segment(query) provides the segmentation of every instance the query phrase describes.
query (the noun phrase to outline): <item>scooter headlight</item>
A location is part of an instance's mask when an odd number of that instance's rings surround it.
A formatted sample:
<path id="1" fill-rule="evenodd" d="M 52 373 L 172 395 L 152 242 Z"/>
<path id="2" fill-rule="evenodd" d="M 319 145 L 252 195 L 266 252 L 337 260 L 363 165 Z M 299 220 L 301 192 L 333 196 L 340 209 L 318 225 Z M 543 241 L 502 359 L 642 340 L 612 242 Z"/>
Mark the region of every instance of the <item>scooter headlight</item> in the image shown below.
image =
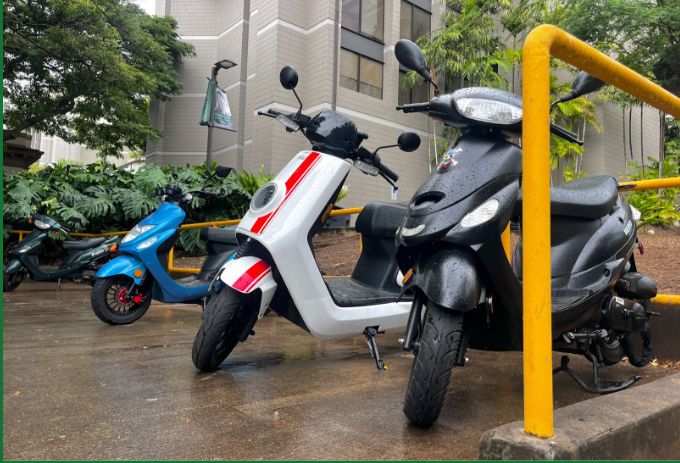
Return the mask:
<path id="1" fill-rule="evenodd" d="M 479 98 L 462 98 L 454 100 L 459 111 L 465 116 L 470 119 L 483 122 L 501 124 L 511 124 L 521 121 L 523 113 L 522 109 L 509 103 Z"/>
<path id="2" fill-rule="evenodd" d="M 493 218 L 498 209 L 500 204 L 498 200 L 494 199 L 490 199 L 469 213 L 461 220 L 460 225 L 464 228 L 469 228 L 477 226 L 486 222 Z"/>
<path id="3" fill-rule="evenodd" d="M 34 221 L 33 221 L 36 227 L 43 230 L 46 230 L 50 228 L 50 225 L 38 219 L 34 219 Z"/>
<path id="4" fill-rule="evenodd" d="M 138 250 L 146 249 L 147 248 L 157 241 L 157 236 L 156 238 L 155 236 L 151 238 L 138 245 L 136 248 Z"/>
<path id="5" fill-rule="evenodd" d="M 123 238 L 122 243 L 125 243 L 132 240 L 136 238 L 142 234 L 155 227 L 157 225 L 145 225 L 141 226 L 137 225 Z"/>

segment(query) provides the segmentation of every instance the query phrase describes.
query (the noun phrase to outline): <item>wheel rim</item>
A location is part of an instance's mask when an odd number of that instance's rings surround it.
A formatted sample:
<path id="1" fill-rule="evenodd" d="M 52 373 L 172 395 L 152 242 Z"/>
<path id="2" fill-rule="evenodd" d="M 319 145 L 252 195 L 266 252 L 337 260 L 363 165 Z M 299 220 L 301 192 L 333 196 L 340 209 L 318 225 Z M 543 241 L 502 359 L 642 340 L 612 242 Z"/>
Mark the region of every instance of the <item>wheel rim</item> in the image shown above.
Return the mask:
<path id="1" fill-rule="evenodd" d="M 115 281 L 108 287 L 106 295 L 106 304 L 110 311 L 114 312 L 119 315 L 126 315 L 135 311 L 141 306 L 143 302 L 139 303 L 135 302 L 134 298 L 127 297 L 129 282 L 125 281 Z"/>

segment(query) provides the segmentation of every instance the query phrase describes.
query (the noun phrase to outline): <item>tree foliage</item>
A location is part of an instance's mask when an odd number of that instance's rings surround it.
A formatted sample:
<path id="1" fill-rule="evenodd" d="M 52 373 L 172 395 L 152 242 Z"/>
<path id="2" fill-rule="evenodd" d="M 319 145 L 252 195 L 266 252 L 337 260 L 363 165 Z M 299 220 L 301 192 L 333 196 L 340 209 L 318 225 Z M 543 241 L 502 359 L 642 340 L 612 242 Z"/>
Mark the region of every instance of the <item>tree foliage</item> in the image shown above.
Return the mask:
<path id="1" fill-rule="evenodd" d="M 105 156 L 118 156 L 125 146 L 132 149 L 144 147 L 147 139 L 156 139 L 162 134 L 151 125 L 148 116 L 149 99 L 153 98 L 163 101 L 181 93 L 182 85 L 172 65 L 182 58 L 195 55 L 193 46 L 179 41 L 176 21 L 170 17 L 150 17 L 131 0 L 8 0 L 3 2 L 4 26 L 3 69 L 4 109 L 4 140 L 15 138 L 21 131 L 31 128 L 98 150 Z"/>

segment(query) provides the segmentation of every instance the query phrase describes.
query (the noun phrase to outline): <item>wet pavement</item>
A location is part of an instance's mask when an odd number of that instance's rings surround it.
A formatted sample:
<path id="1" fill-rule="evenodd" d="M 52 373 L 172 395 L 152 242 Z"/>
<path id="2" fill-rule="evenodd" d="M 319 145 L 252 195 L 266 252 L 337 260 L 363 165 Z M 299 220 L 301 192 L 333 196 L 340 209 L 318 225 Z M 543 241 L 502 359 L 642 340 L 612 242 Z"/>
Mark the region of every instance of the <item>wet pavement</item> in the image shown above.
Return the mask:
<path id="1" fill-rule="evenodd" d="M 489 428 L 522 419 L 522 354 L 468 351 L 469 364 L 455 370 L 440 420 L 428 431 L 409 426 L 401 410 L 413 356 L 401 350 L 396 333 L 377 337 L 388 370 L 379 373 L 362 337 L 343 341 L 320 341 L 279 316 L 268 315 L 255 326 L 256 335 L 239 345 L 217 373 L 198 373 L 191 361 L 191 346 L 201 320 L 198 306 L 153 304 L 143 319 L 130 326 L 108 326 L 99 321 L 90 309 L 90 287 L 68 284 L 55 294 L 55 284 L 24 282 L 15 292 L 4 294 L 3 329 L 3 457 L 12 459 L 475 459 L 481 434 Z M 596 397 L 583 391 L 563 372 L 554 381 L 556 408 Z M 637 373 L 645 376 L 641 384 L 677 371 L 648 366 L 640 370 L 624 363 L 604 370 L 603 377 L 621 380 Z M 589 378 L 590 364 L 584 359 L 572 356 L 573 369 Z"/>

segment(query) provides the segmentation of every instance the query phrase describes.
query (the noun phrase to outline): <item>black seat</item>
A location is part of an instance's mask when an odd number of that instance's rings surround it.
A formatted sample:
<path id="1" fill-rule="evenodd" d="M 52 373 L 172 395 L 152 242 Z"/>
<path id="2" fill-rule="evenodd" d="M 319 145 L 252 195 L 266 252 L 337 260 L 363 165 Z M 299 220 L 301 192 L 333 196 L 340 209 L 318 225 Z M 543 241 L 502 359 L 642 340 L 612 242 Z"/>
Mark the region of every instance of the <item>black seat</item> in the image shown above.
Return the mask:
<path id="1" fill-rule="evenodd" d="M 357 218 L 355 227 L 357 232 L 363 235 L 382 238 L 394 238 L 397 230 L 401 224 L 407 207 L 407 203 L 393 203 L 371 202 L 365 206 Z"/>
<path id="2" fill-rule="evenodd" d="M 90 249 L 99 245 L 104 242 L 106 238 L 102 237 L 98 238 L 91 238 L 75 241 L 63 241 L 63 248 L 66 250 L 83 250 Z"/>
<path id="3" fill-rule="evenodd" d="M 225 228 L 203 228 L 200 234 L 200 239 L 204 241 L 210 241 L 236 245 L 238 244 L 236 238 L 236 226 Z"/>
<path id="4" fill-rule="evenodd" d="M 550 188 L 551 210 L 551 215 L 555 215 L 591 219 L 596 219 L 608 215 L 616 203 L 618 192 L 618 184 L 615 178 L 610 176 L 596 176 L 580 178 L 566 183 L 558 187 Z M 521 216 L 522 200 L 522 193 L 521 189 L 514 210 L 513 216 Z"/>

